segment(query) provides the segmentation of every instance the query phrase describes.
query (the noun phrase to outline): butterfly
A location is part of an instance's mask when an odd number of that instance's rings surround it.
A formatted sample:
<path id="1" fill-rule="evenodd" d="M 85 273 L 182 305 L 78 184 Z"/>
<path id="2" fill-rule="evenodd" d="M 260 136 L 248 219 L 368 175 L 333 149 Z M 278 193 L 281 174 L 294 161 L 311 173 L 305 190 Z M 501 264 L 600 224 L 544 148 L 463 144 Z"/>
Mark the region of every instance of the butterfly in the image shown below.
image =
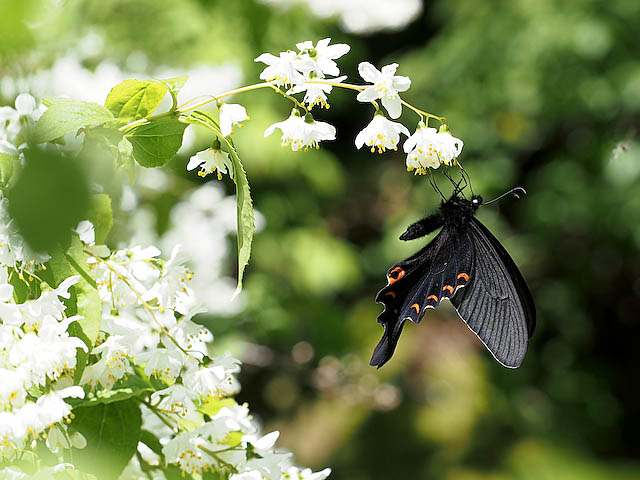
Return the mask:
<path id="1" fill-rule="evenodd" d="M 392 357 L 404 324 L 408 319 L 418 324 L 427 310 L 438 307 L 444 298 L 448 298 L 461 318 L 480 339 L 498 362 L 506 367 L 515 368 L 521 364 L 525 355 L 528 341 L 535 328 L 536 312 L 531 294 L 515 263 L 501 244 L 474 215 L 483 202 L 481 196 L 473 196 L 469 201 L 455 192 L 447 201 L 443 201 L 437 212 L 409 226 L 399 239 L 407 241 L 419 238 L 441 228 L 436 237 L 417 253 L 388 269 L 387 284 L 376 296 L 376 301 L 385 305 L 377 320 L 384 326 L 384 333 L 373 354 L 370 364 L 379 368 Z"/>

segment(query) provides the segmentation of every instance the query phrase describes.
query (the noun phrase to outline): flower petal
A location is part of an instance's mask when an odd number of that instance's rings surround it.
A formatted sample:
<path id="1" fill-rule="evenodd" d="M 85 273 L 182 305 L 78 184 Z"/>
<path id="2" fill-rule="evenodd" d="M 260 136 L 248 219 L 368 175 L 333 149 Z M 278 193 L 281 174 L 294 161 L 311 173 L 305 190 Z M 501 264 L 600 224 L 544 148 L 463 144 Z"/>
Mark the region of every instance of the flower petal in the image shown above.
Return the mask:
<path id="1" fill-rule="evenodd" d="M 391 97 L 386 96 L 382 97 L 382 103 L 391 118 L 395 119 L 399 118 L 402 112 L 402 105 L 400 97 L 396 95 L 397 96 Z"/>
<path id="2" fill-rule="evenodd" d="M 393 63 L 382 67 L 382 75 L 387 76 L 393 76 L 396 72 L 399 65 L 397 63 Z"/>
<path id="3" fill-rule="evenodd" d="M 378 90 L 374 87 L 368 87 L 357 95 L 356 99 L 361 102 L 370 102 L 378 98 L 380 98 L 380 94 Z"/>
<path id="4" fill-rule="evenodd" d="M 381 75 L 382 75 L 380 71 L 375 68 L 370 62 L 361 62 L 358 67 L 359 74 L 364 80 L 371 83 L 375 83 Z"/>
<path id="5" fill-rule="evenodd" d="M 398 92 L 402 92 L 408 90 L 411 84 L 411 81 L 409 77 L 405 76 L 393 76 L 392 80 L 392 84 L 393 88 L 397 90 Z"/>

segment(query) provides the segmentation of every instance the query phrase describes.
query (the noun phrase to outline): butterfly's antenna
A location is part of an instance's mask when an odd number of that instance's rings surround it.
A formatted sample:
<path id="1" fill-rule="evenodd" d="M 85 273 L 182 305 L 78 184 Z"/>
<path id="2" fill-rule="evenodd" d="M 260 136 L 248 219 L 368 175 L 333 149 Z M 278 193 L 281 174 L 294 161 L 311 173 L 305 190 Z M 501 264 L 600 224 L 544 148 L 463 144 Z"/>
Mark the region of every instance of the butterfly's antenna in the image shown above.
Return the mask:
<path id="1" fill-rule="evenodd" d="M 450 181 L 454 188 L 453 192 L 453 196 L 457 196 L 462 193 L 462 196 L 466 198 L 464 194 L 463 189 L 467 186 L 466 181 L 467 180 L 462 177 L 459 181 L 455 181 L 452 177 L 446 169 L 443 173 L 449 180 Z M 464 179 L 465 184 L 462 187 L 461 185 Z"/>
<path id="2" fill-rule="evenodd" d="M 429 181 L 432 186 L 437 193 L 441 196 L 443 200 L 447 200 L 443 194 L 439 188 L 432 174 L 431 169 L 428 169 Z"/>
<path id="3" fill-rule="evenodd" d="M 487 205 L 495 202 L 508 195 L 512 194 L 517 198 L 519 199 L 520 197 L 519 193 L 525 195 L 523 194 L 527 194 L 526 190 L 522 187 L 518 186 L 519 187 L 515 187 L 510 190 L 491 200 L 482 204 Z"/>
<path id="4" fill-rule="evenodd" d="M 470 189 L 473 198 L 474 194 L 469 174 L 464 169 L 462 164 L 458 160 L 458 164 L 460 168 L 462 177 L 465 178 L 465 184 L 464 189 L 468 185 Z"/>

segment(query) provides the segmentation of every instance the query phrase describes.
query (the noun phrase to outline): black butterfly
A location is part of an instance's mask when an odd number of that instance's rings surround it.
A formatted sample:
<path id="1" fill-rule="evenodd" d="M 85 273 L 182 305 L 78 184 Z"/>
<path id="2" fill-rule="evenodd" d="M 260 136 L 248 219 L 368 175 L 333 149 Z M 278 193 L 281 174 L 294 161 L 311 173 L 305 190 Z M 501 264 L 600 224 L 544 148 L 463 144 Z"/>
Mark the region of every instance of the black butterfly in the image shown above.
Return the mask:
<path id="1" fill-rule="evenodd" d="M 436 308 L 444 298 L 449 298 L 459 315 L 499 362 L 506 367 L 515 368 L 521 364 L 526 352 L 528 339 L 534 331 L 536 314 L 532 297 L 522 276 L 514 262 L 501 244 L 474 215 L 483 201 L 478 195 L 467 200 L 455 194 L 447 201 L 443 202 L 437 212 L 409 226 L 399 239 L 410 240 L 422 237 L 442 227 L 438 235 L 421 250 L 409 258 L 393 266 L 387 273 L 388 284 L 377 294 L 376 301 L 384 304 L 384 310 L 376 320 L 384 326 L 384 333 L 372 356 L 371 365 L 381 367 L 392 357 L 406 319 L 418 323 L 428 308 Z"/>

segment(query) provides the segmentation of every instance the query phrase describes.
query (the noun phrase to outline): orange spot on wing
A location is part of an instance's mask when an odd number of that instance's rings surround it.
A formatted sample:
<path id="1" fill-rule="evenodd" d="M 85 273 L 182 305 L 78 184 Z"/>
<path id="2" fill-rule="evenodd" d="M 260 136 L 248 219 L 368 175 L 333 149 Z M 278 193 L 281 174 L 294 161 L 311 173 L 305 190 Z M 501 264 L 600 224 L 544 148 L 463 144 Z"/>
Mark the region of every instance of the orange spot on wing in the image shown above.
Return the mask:
<path id="1" fill-rule="evenodd" d="M 390 291 L 386 293 L 385 292 L 385 296 L 391 296 L 391 298 L 396 298 L 396 296 L 395 292 L 391 291 Z"/>
<path id="2" fill-rule="evenodd" d="M 419 305 L 416 303 L 411 306 L 411 308 L 415 308 L 417 314 L 418 312 L 419 314 L 420 307 L 419 309 Z"/>
<path id="3" fill-rule="evenodd" d="M 388 280 L 390 285 L 396 282 L 405 276 L 406 272 L 400 267 L 396 267 L 390 271 L 387 275 Z"/>
<path id="4" fill-rule="evenodd" d="M 432 299 L 436 302 L 438 302 L 438 297 L 434 295 L 431 295 L 427 297 L 427 301 L 431 300 Z"/>
<path id="5" fill-rule="evenodd" d="M 450 294 L 453 294 L 454 290 L 453 286 L 449 285 L 447 285 L 443 287 L 442 291 L 444 291 L 448 290 Z"/>
<path id="6" fill-rule="evenodd" d="M 465 273 L 460 273 L 457 277 L 457 279 L 463 278 L 466 282 L 467 281 L 469 280 L 469 276 Z"/>

